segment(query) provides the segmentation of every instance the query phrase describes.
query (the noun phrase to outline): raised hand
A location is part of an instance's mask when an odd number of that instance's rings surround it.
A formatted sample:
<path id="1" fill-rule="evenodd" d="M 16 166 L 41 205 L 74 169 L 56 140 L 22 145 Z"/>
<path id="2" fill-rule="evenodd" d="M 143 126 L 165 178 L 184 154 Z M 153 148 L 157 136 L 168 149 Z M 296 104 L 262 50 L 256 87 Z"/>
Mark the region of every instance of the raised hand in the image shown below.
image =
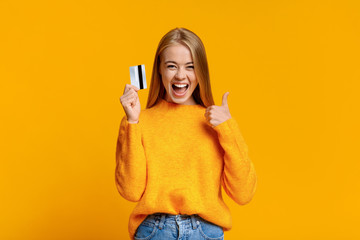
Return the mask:
<path id="1" fill-rule="evenodd" d="M 228 105 L 227 100 L 227 98 L 229 94 L 229 92 L 227 92 L 223 95 L 222 100 L 222 105 L 220 106 L 213 105 L 208 107 L 207 108 L 204 115 L 209 125 L 210 125 L 214 128 L 215 127 L 221 123 L 231 118 L 231 116 Z"/>
<path id="2" fill-rule="evenodd" d="M 137 123 L 139 122 L 140 110 L 141 112 L 140 102 L 137 91 L 141 90 L 133 85 L 127 84 L 125 86 L 123 95 L 120 97 L 120 101 L 127 116 L 127 119 L 129 123 Z"/>

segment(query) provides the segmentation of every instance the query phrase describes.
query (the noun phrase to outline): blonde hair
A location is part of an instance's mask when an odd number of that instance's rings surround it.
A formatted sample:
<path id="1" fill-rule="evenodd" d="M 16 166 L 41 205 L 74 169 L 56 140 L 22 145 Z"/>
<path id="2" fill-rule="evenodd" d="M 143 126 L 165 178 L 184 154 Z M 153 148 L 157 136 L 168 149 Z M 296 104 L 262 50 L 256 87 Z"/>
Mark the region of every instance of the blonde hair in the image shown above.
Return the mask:
<path id="1" fill-rule="evenodd" d="M 159 71 L 160 65 L 160 56 L 164 50 L 168 47 L 179 43 L 189 48 L 193 59 L 195 74 L 198 81 L 198 84 L 192 95 L 196 103 L 206 107 L 214 105 L 214 102 L 211 89 L 209 72 L 205 48 L 200 38 L 196 34 L 189 30 L 184 28 L 177 28 L 173 29 L 163 36 L 159 43 L 155 56 L 148 98 L 146 108 L 151 108 L 161 99 L 165 99 L 166 90 L 163 85 Z"/>

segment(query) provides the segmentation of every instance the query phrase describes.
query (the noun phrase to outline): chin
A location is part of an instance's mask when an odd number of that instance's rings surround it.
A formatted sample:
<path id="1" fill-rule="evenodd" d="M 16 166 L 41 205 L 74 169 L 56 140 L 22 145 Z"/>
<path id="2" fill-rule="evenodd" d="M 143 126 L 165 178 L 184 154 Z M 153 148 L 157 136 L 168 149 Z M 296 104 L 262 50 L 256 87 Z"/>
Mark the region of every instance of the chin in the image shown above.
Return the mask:
<path id="1" fill-rule="evenodd" d="M 173 96 L 169 97 L 171 98 L 172 102 L 179 104 L 183 104 L 189 100 L 189 96 L 185 96 L 181 98 L 177 98 Z"/>
<path id="2" fill-rule="evenodd" d="M 180 98 L 182 99 L 179 98 L 171 97 L 171 100 L 175 103 L 181 104 L 186 102 L 188 98 L 184 99 L 186 98 Z"/>

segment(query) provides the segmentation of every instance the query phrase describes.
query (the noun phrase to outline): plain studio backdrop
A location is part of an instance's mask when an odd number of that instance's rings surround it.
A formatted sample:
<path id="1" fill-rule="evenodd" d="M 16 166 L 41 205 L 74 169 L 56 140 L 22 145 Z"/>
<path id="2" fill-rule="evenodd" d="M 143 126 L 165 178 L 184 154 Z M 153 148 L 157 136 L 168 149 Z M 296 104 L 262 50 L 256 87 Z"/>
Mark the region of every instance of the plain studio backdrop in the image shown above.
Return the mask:
<path id="1" fill-rule="evenodd" d="M 229 91 L 228 103 L 232 116 L 237 120 L 249 148 L 249 153 L 258 174 L 258 187 L 254 198 L 248 205 L 238 206 L 223 192 L 223 196 L 232 213 L 233 229 L 225 234 L 225 240 L 280 239 L 359 239 L 360 196 L 359 155 L 360 6 L 358 1 L 335 0 L 331 1 L 260 0 L 220 1 L 68 1 L 22 1 L 0 0 L 0 137 L 0 240 L 105 240 L 128 239 L 128 218 L 136 203 L 121 198 L 115 186 L 115 150 L 120 121 L 125 114 L 119 100 L 126 83 L 130 83 L 129 67 L 144 63 L 149 86 L 155 51 L 161 37 L 174 27 L 185 27 L 195 32 L 204 42 L 208 57 L 213 94 L 216 104 L 220 106 L 223 93 Z M 148 89 L 139 91 L 141 107 L 145 108 L 148 93 Z"/>

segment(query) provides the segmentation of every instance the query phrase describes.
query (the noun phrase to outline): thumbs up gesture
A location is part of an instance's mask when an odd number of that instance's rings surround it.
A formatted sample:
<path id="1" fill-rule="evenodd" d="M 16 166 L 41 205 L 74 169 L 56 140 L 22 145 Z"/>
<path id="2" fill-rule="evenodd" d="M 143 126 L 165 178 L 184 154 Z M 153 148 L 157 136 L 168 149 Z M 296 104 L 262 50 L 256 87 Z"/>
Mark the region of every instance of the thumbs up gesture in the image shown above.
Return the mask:
<path id="1" fill-rule="evenodd" d="M 204 115 L 207 121 L 213 128 L 220 124 L 221 123 L 231 118 L 231 116 L 228 105 L 227 100 L 229 93 L 230 92 L 227 92 L 223 95 L 222 100 L 222 105 L 220 106 L 213 105 L 208 107 L 207 108 Z"/>

